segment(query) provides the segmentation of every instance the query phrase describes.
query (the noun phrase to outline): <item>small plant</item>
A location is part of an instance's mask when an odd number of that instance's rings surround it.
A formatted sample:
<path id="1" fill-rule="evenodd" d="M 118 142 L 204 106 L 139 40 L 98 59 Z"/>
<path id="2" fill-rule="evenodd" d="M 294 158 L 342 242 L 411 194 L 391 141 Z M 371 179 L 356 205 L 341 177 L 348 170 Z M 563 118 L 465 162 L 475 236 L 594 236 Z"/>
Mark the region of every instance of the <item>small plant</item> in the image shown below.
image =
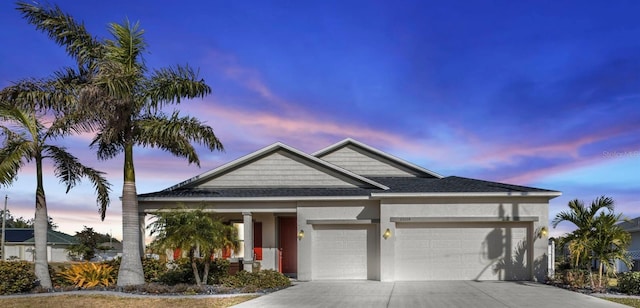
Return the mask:
<path id="1" fill-rule="evenodd" d="M 33 267 L 33 264 L 26 261 L 0 261 L 0 294 L 9 294 L 25 292 L 32 290 L 36 285 L 36 278 Z"/>
<path id="2" fill-rule="evenodd" d="M 61 271 L 61 276 L 76 286 L 82 288 L 89 288 L 99 286 L 109 286 L 115 282 L 115 280 L 112 274 L 114 270 L 112 266 L 102 263 L 91 263 L 87 262 L 73 265 L 68 269 L 62 272 Z"/>
<path id="3" fill-rule="evenodd" d="M 590 277 L 590 273 L 588 270 L 574 269 L 570 269 L 559 272 L 560 276 L 561 283 L 571 288 L 581 289 L 591 285 Z"/>
<path id="4" fill-rule="evenodd" d="M 621 292 L 632 295 L 636 295 L 640 294 L 640 272 L 627 272 L 620 274 L 617 281 L 618 283 L 617 287 Z"/>

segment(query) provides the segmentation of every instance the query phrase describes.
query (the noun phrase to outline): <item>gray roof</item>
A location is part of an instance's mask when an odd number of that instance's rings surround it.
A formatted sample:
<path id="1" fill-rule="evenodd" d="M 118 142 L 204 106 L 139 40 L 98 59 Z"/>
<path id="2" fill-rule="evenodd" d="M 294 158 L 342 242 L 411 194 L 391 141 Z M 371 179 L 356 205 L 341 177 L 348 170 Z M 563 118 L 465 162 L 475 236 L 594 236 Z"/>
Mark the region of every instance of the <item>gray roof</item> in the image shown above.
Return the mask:
<path id="1" fill-rule="evenodd" d="M 310 155 L 281 143 L 276 143 L 217 168 L 199 175 L 161 191 L 137 195 L 139 201 L 180 199 L 185 201 L 203 199 L 286 198 L 333 197 L 360 197 L 405 196 L 413 194 L 446 194 L 517 195 L 521 196 L 532 195 L 542 195 L 550 197 L 557 197 L 560 193 L 556 191 L 467 178 L 454 176 L 444 177 L 438 174 L 395 157 L 351 139 L 347 139 Z M 264 187 L 209 187 L 203 188 L 200 184 L 223 174 L 227 173 L 276 151 L 283 151 L 300 158 L 310 165 L 315 167 L 322 171 L 335 176 L 339 176 L 349 182 L 359 184 L 349 187 L 283 187 L 273 186 L 266 182 Z M 347 146 L 355 148 L 369 156 L 385 163 L 406 171 L 414 176 L 392 177 L 379 177 L 359 175 L 330 163 L 322 160 L 323 156 Z"/>
<path id="2" fill-rule="evenodd" d="M 635 232 L 640 231 L 640 217 L 638 217 L 627 221 L 625 221 L 619 224 L 623 229 L 628 231 L 631 232 Z"/>
<path id="3" fill-rule="evenodd" d="M 555 191 L 537 188 L 480 180 L 454 176 L 442 178 L 396 177 L 371 177 L 370 179 L 389 187 L 388 190 L 369 188 L 320 188 L 316 187 L 310 188 L 273 187 L 257 188 L 210 188 L 206 189 L 188 188 L 178 188 L 137 195 L 139 199 L 150 198 L 248 198 L 273 197 L 313 197 L 368 196 L 373 193 L 508 193 L 512 192 L 523 193 L 555 193 Z"/>

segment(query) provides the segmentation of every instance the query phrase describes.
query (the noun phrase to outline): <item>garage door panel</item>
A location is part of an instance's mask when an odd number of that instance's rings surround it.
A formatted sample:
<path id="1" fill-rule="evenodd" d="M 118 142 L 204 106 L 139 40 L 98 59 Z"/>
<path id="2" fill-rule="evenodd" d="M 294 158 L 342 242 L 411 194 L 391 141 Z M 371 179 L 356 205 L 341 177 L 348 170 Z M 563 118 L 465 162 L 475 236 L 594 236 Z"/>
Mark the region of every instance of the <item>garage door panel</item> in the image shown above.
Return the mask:
<path id="1" fill-rule="evenodd" d="M 369 225 L 318 225 L 314 226 L 313 237 L 312 275 L 314 280 L 329 279 L 368 279 L 371 263 L 370 256 L 373 251 L 372 242 L 375 230 L 373 226 Z"/>
<path id="2" fill-rule="evenodd" d="M 527 229 L 528 223 L 398 223 L 396 227 L 395 250 L 395 260 L 396 280 L 530 280 L 530 271 L 527 262 L 529 253 L 526 242 Z"/>

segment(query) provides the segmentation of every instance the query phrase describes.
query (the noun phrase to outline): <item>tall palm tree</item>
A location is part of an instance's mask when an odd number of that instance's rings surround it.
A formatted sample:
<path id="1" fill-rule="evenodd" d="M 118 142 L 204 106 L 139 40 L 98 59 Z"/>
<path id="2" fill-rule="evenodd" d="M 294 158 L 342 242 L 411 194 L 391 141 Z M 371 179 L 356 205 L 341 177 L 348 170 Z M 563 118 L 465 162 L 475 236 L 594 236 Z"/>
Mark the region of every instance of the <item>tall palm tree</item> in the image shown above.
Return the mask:
<path id="1" fill-rule="evenodd" d="M 552 221 L 552 226 L 555 227 L 562 222 L 566 221 L 573 224 L 578 228 L 565 237 L 565 241 L 569 246 L 570 253 L 575 262 L 575 266 L 584 265 L 589 260 L 592 250 L 592 239 L 596 215 L 603 209 L 610 211 L 614 211 L 614 201 L 609 197 L 602 196 L 597 198 L 587 208 L 582 201 L 577 199 L 571 200 L 568 204 L 569 210 L 558 213 Z"/>
<path id="2" fill-rule="evenodd" d="M 159 212 L 155 214 L 156 220 L 147 228 L 151 229 L 151 234 L 156 236 L 156 246 L 162 250 L 169 249 L 173 250 L 178 249 L 188 252 L 195 280 L 198 285 L 207 284 L 209 270 L 212 257 L 217 249 L 219 251 L 229 246 L 236 248 L 238 243 L 237 232 L 233 226 L 223 224 L 219 219 L 215 219 L 205 213 L 201 210 L 196 210 L 190 211 L 183 208 L 167 212 Z M 202 257 L 204 262 L 204 270 L 201 280 L 196 261 L 198 257 Z"/>
<path id="3" fill-rule="evenodd" d="M 137 23 L 132 25 L 128 21 L 121 24 L 112 23 L 108 26 L 113 39 L 100 41 L 92 37 L 83 26 L 57 7 L 44 7 L 40 5 L 21 2 L 17 6 L 27 21 L 65 48 L 70 56 L 77 60 L 82 78 L 86 83 L 73 92 L 78 98 L 78 104 L 74 109 L 77 116 L 68 118 L 68 123 L 81 124 L 83 128 L 98 131 L 93 143 L 99 159 L 111 159 L 124 152 L 123 172 L 124 178 L 122 197 L 123 235 L 123 255 L 118 280 L 120 286 L 144 284 L 140 251 L 142 246 L 139 225 L 133 150 L 134 146 L 156 147 L 169 152 L 199 166 L 199 158 L 192 142 L 205 146 L 210 151 L 223 150 L 223 146 L 214 133 L 212 128 L 195 118 L 181 115 L 176 110 L 169 115 L 162 112 L 163 106 L 180 103 L 182 99 L 204 97 L 212 91 L 189 66 L 177 66 L 148 71 L 142 58 L 146 45 L 143 36 L 144 32 Z"/>
<path id="4" fill-rule="evenodd" d="M 97 201 L 100 206 L 100 212 L 103 220 L 109 200 L 110 185 L 104 177 L 102 172 L 97 171 L 80 163 L 76 157 L 72 155 L 64 148 L 49 143 L 50 139 L 58 137 L 58 131 L 46 127 L 38 118 L 34 110 L 25 110 L 15 106 L 12 102 L 2 101 L 0 105 L 0 134 L 3 138 L 3 144 L 0 150 L 0 184 L 9 185 L 14 181 L 22 166 L 28 162 L 35 161 L 36 167 L 36 192 L 34 226 L 35 254 L 35 273 L 42 287 L 47 288 L 52 287 L 48 266 L 47 247 L 47 231 L 49 219 L 43 182 L 43 159 L 50 158 L 53 162 L 56 177 L 66 184 L 67 192 L 78 183 L 82 177 L 87 177 L 93 184 L 97 194 Z M 55 121 L 50 127 L 59 125 Z"/>

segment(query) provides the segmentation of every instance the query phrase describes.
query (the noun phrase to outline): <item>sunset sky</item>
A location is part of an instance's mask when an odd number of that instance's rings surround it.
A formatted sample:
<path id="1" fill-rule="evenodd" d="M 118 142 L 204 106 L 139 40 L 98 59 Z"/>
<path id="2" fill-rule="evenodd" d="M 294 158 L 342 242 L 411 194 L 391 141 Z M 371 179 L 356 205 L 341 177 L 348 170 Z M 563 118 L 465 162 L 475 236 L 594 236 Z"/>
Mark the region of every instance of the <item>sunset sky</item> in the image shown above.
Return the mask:
<path id="1" fill-rule="evenodd" d="M 278 141 L 309 153 L 349 137 L 446 176 L 454 175 L 557 190 L 564 194 L 550 202 L 550 217 L 565 209 L 568 201 L 577 198 L 589 202 L 602 194 L 615 198 L 617 211 L 631 218 L 640 216 L 640 34 L 639 1 L 189 1 L 68 1 L 50 1 L 83 22 L 94 36 L 108 39 L 107 23 L 140 20 L 149 50 L 143 57 L 149 69 L 189 63 L 214 90 L 210 96 L 178 105 L 182 113 L 198 117 L 212 127 L 227 149 L 223 153 L 200 150 L 201 168 L 156 149 L 136 148 L 135 157 L 138 193 L 158 191 Z M 114 188 L 105 222 L 100 221 L 93 191 L 88 181 L 67 193 L 48 167 L 45 188 L 50 215 L 63 233 L 75 234 L 85 225 L 121 238 L 122 157 L 108 161 L 98 161 L 89 146 L 91 136 L 77 136 L 58 141 L 88 165 L 106 172 Z M 61 48 L 21 18 L 12 1 L 0 2 L 0 89 L 24 78 L 49 76 L 56 70 L 73 63 Z M 14 216 L 34 217 L 35 166 L 27 164 L 12 187 L 0 187 L 2 198 L 8 194 L 8 208 Z M 563 224 L 550 232 L 553 237 L 572 229 L 571 225 Z"/>

